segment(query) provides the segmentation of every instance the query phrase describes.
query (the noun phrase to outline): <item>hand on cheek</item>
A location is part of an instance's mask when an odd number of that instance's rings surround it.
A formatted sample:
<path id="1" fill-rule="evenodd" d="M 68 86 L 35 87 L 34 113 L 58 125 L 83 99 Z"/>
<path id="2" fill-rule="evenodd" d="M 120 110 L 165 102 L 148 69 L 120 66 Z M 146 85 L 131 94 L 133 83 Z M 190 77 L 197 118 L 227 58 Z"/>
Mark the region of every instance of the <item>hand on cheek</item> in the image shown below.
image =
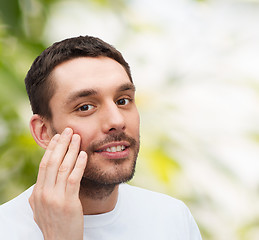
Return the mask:
<path id="1" fill-rule="evenodd" d="M 80 152 L 80 144 L 81 140 L 79 134 L 73 134 L 72 129 L 67 128 L 60 134 L 56 134 L 52 139 L 49 144 L 41 161 L 39 169 L 37 181 L 29 201 L 33 211 L 35 220 L 42 232 L 45 240 L 51 239 L 60 240 L 58 239 L 66 240 L 64 239 L 83 240 L 83 209 L 79 198 L 80 182 L 86 166 L 87 160 L 87 154 L 83 151 Z"/>

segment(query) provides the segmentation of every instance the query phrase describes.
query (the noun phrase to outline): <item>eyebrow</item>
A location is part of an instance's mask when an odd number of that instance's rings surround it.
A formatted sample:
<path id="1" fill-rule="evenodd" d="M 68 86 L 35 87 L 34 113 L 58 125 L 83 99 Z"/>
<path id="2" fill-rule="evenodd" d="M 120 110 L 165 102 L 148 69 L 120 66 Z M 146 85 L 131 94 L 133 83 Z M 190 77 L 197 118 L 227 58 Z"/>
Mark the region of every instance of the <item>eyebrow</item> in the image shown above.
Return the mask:
<path id="1" fill-rule="evenodd" d="M 73 93 L 70 95 L 69 96 L 65 104 L 68 104 L 75 101 L 76 100 L 80 98 L 87 97 L 95 95 L 97 95 L 97 91 L 93 89 L 83 89 L 85 90 L 78 91 L 74 93 Z"/>
<path id="2" fill-rule="evenodd" d="M 98 94 L 97 90 L 93 89 L 83 89 L 83 90 L 75 92 L 70 95 L 69 96 L 65 104 L 68 104 L 74 101 L 75 101 L 80 98 L 92 96 L 98 95 Z M 123 84 L 117 88 L 116 92 L 131 91 L 135 92 L 136 90 L 135 85 L 132 83 L 125 83 L 127 84 Z"/>
<path id="3" fill-rule="evenodd" d="M 135 85 L 132 83 L 128 83 L 124 84 L 118 87 L 117 92 L 127 91 L 130 90 L 135 92 L 136 90 Z"/>

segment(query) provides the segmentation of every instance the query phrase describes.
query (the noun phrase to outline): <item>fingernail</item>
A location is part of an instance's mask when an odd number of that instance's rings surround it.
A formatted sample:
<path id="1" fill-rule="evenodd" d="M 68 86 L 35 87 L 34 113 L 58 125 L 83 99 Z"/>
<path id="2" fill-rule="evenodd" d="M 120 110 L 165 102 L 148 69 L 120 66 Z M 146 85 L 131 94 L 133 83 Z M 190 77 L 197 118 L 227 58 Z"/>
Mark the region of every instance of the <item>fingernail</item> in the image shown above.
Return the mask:
<path id="1" fill-rule="evenodd" d="M 81 138 L 80 137 L 78 134 L 74 134 L 72 138 L 72 140 L 77 141 Z"/>
<path id="2" fill-rule="evenodd" d="M 61 134 L 55 134 L 53 138 L 52 137 L 52 141 L 57 141 L 59 139 L 60 135 Z"/>
<path id="3" fill-rule="evenodd" d="M 78 163 L 81 169 L 82 166 L 84 166 L 84 168 L 87 163 L 87 156 L 86 152 L 82 151 L 79 153 L 78 162 Z"/>
<path id="4" fill-rule="evenodd" d="M 71 132 L 72 131 L 71 128 L 65 128 L 64 133 L 64 134 L 69 135 Z"/>
<path id="5" fill-rule="evenodd" d="M 87 155 L 85 151 L 80 151 L 79 156 L 79 157 L 83 159 L 86 158 L 86 154 Z"/>

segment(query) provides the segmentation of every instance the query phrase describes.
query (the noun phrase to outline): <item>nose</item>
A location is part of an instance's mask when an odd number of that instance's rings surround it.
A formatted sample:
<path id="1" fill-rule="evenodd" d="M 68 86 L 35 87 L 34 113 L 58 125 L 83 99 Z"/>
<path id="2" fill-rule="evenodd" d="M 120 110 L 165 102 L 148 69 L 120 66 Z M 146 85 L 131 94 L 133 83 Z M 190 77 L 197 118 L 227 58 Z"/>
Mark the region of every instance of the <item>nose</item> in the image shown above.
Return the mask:
<path id="1" fill-rule="evenodd" d="M 103 128 L 103 132 L 107 134 L 113 132 L 117 132 L 124 131 L 126 127 L 124 115 L 122 113 L 123 109 L 122 111 L 115 103 L 112 103 L 103 110 L 102 123 Z"/>

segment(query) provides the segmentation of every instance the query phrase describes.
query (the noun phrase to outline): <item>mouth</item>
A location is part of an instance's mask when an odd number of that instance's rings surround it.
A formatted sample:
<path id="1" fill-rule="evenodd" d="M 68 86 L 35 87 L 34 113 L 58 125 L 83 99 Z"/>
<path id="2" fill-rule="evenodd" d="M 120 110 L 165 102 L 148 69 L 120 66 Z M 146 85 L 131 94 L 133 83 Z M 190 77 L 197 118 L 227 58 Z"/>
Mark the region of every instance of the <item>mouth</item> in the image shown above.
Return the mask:
<path id="1" fill-rule="evenodd" d="M 108 152 L 110 153 L 121 152 L 127 149 L 128 147 L 129 149 L 129 144 L 125 142 L 112 142 L 114 143 L 105 144 L 107 145 L 103 146 L 95 151 L 96 152 Z"/>
<path id="2" fill-rule="evenodd" d="M 129 149 L 130 145 L 128 142 L 113 142 L 108 144 L 107 144 L 101 147 L 94 151 L 96 153 L 102 154 L 102 155 L 107 157 L 110 158 L 123 158 L 127 157 L 129 153 Z"/>
<path id="3" fill-rule="evenodd" d="M 96 152 L 120 152 L 124 151 L 127 147 L 124 145 L 119 145 L 117 146 L 109 147 L 105 149 L 101 150 L 97 150 Z"/>

